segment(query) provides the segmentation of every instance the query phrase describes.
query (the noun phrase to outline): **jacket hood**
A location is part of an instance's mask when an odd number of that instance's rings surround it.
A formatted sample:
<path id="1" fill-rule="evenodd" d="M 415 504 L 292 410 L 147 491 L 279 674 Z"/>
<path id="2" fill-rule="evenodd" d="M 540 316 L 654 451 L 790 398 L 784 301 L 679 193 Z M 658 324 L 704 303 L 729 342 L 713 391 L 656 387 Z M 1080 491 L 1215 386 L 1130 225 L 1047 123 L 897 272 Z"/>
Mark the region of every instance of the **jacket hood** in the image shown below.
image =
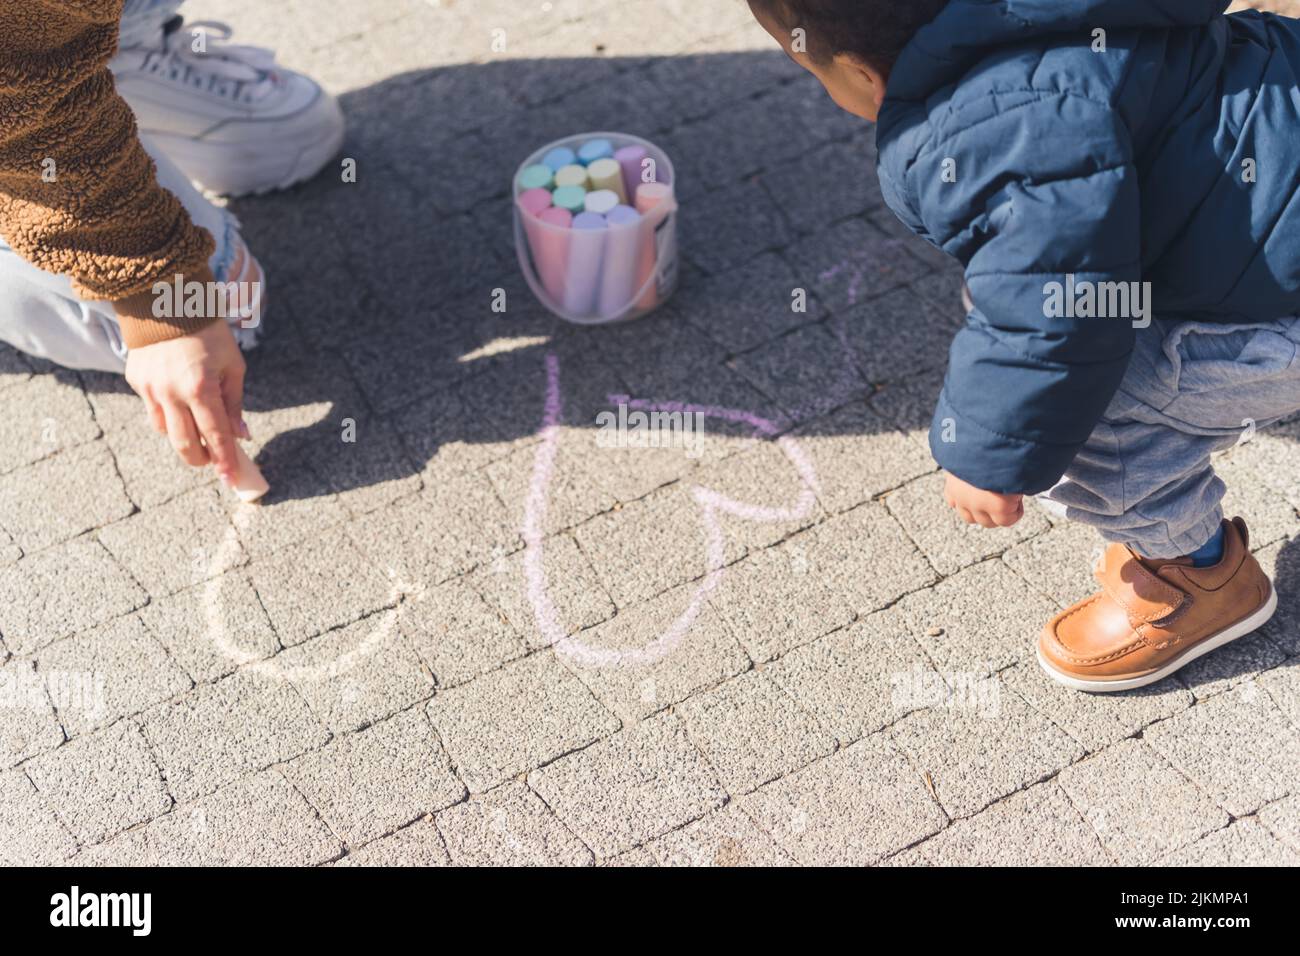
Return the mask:
<path id="1" fill-rule="evenodd" d="M 1045 35 L 1102 29 L 1126 29 L 1188 27 L 1208 24 L 1228 9 L 1232 0 L 951 0 L 935 20 L 921 29 L 901 54 L 888 80 L 888 98 L 918 100 L 956 80 L 974 63 L 994 47 L 1027 41 Z"/>

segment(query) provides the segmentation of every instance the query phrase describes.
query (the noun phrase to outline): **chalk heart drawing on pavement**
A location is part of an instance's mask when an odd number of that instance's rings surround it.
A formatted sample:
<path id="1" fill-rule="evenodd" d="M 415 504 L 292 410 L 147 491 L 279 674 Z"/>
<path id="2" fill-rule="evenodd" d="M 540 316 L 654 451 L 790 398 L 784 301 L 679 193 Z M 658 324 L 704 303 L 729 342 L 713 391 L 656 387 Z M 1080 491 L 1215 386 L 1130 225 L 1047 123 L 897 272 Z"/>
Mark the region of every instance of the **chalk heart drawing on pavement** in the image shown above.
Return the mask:
<path id="1" fill-rule="evenodd" d="M 560 437 L 562 406 L 559 358 L 552 353 L 546 356 L 546 388 L 543 418 L 525 508 L 522 533 L 525 545 L 523 561 L 527 593 L 538 629 L 557 652 L 583 666 L 599 668 L 648 666 L 672 653 L 691 628 L 710 593 L 718 587 L 725 573 L 725 539 L 720 516 L 725 514 L 754 522 L 785 522 L 808 517 L 815 504 L 819 484 L 811 461 L 794 439 L 784 435 L 774 440 L 799 475 L 801 486 L 797 499 L 787 507 L 764 507 L 735 500 L 712 489 L 695 485 L 689 486 L 704 531 L 706 572 L 692 595 L 687 607 L 666 629 L 642 647 L 617 649 L 592 647 L 575 634 L 567 634 L 551 601 L 544 565 L 544 526 Z M 676 402 L 657 402 L 610 395 L 611 404 L 625 403 L 631 408 L 646 411 L 693 413 L 750 426 L 756 436 L 773 438 L 778 430 L 777 424 L 751 412 Z"/>
<path id="2" fill-rule="evenodd" d="M 652 401 L 620 395 L 608 395 L 609 402 L 642 411 L 689 413 L 748 426 L 756 437 L 773 440 L 800 477 L 800 491 L 788 507 L 765 507 L 735 500 L 712 489 L 696 485 L 689 486 L 704 531 L 706 571 L 685 610 L 662 633 L 642 647 L 627 649 L 594 648 L 565 631 L 550 596 L 544 565 L 544 526 L 560 437 L 562 406 L 559 359 L 553 352 L 546 355 L 546 378 L 543 419 L 524 511 L 524 570 L 526 591 L 538 630 L 558 652 L 586 667 L 645 667 L 671 654 L 692 627 L 709 595 L 721 584 L 725 573 L 725 537 L 720 516 L 728 515 L 758 524 L 797 521 L 810 515 L 820 489 L 813 463 L 793 436 L 780 434 L 779 423 L 750 411 L 671 401 Z M 386 607 L 367 618 L 377 623 L 357 645 L 331 659 L 310 665 L 285 665 L 275 657 L 260 659 L 238 644 L 230 631 L 220 596 L 224 570 L 242 535 L 261 515 L 259 505 L 242 505 L 232 514 L 232 521 L 207 568 L 201 601 L 211 643 L 226 658 L 244 670 L 297 683 L 337 679 L 387 643 L 406 599 L 423 600 L 426 587 L 403 581 L 395 569 L 387 569 L 392 586 Z M 840 345 L 844 361 L 839 376 L 814 404 L 791 413 L 794 419 L 813 418 L 860 393 L 864 381 L 855 374 L 851 348 L 843 328 L 833 319 L 828 325 Z M 851 267 L 846 262 L 822 275 L 826 278 Z M 856 300 L 856 281 L 849 298 Z"/>

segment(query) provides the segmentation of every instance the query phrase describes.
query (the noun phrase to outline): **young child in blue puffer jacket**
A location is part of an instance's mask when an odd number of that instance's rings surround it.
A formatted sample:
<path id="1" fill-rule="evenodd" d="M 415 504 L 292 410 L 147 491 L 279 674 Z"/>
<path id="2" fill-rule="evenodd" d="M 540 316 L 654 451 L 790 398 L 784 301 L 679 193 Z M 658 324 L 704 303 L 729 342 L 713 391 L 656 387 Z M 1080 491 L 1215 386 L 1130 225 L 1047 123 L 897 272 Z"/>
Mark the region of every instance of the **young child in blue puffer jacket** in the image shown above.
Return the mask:
<path id="1" fill-rule="evenodd" d="M 1300 408 L 1300 216 L 1300 21 L 1256 12 L 1226 15 L 1226 0 L 749 0 L 754 14 L 793 59 L 817 77 L 842 109 L 877 123 L 878 171 L 885 201 L 910 229 L 963 263 L 969 302 L 967 326 L 956 336 L 931 432 L 931 450 L 947 474 L 946 499 L 965 521 L 989 527 L 1014 525 L 1023 514 L 1023 495 L 1039 495 L 1112 542 L 1097 570 L 1101 592 L 1057 615 L 1039 636 L 1038 658 L 1052 678 L 1077 689 L 1110 692 L 1149 684 L 1267 622 L 1277 606 L 1272 584 L 1251 554 L 1244 521 L 1225 521 L 1210 455 Z"/>

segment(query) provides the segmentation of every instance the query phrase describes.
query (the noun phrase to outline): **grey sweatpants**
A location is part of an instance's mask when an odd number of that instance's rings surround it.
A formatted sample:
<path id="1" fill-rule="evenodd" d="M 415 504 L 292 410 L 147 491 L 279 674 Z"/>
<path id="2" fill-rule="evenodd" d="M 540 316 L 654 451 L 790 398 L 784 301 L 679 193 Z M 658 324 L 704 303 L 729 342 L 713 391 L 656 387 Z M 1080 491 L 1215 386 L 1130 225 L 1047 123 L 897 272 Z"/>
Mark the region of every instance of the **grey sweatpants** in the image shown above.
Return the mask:
<path id="1" fill-rule="evenodd" d="M 1155 558 L 1177 557 L 1196 550 L 1213 536 L 1223 516 L 1221 501 L 1226 489 L 1212 468 L 1211 453 L 1233 446 L 1257 429 L 1300 410 L 1300 317 L 1247 325 L 1155 321 L 1140 331 L 1131 366 L 1106 413 L 1060 483 L 1043 495 L 1049 508 L 1064 506 L 1067 518 L 1097 527 L 1106 539 L 1133 545 L 1143 555 Z"/>

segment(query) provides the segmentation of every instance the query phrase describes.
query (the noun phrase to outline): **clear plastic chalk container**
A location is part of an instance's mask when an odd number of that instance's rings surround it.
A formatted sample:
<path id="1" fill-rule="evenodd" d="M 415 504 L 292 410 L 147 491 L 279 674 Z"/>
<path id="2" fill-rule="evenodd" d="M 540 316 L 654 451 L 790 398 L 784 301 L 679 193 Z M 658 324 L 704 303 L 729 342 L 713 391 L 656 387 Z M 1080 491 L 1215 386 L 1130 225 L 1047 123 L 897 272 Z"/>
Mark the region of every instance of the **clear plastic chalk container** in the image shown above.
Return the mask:
<path id="1" fill-rule="evenodd" d="M 567 137 L 544 146 L 528 157 L 517 170 L 512 185 L 516 250 L 523 275 L 535 295 L 548 310 L 568 321 L 583 324 L 600 324 L 626 321 L 647 315 L 672 296 L 678 280 L 677 209 L 673 165 L 664 151 L 639 137 L 613 132 L 597 132 Z"/>

